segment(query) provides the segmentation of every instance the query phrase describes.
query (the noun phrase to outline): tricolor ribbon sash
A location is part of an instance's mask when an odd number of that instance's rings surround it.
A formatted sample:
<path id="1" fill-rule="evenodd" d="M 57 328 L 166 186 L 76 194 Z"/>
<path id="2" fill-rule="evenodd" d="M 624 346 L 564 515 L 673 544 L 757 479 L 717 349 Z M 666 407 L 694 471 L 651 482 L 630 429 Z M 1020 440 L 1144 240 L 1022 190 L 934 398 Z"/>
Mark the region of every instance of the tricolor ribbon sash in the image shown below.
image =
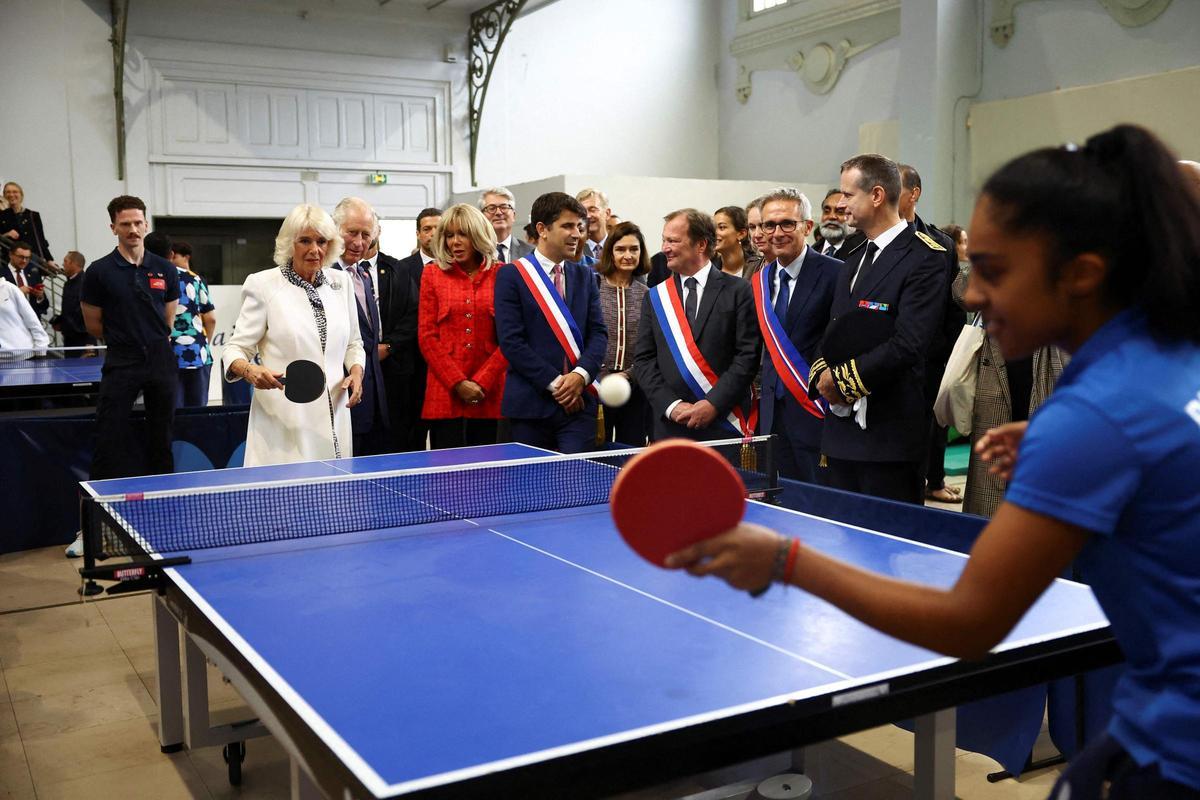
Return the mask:
<path id="1" fill-rule="evenodd" d="M 650 302 L 678 370 L 694 396 L 693 401 L 704 399 L 718 381 L 718 377 L 699 349 L 685 315 L 683 305 L 675 281 L 672 277 L 663 281 L 649 291 Z M 757 420 L 757 409 L 752 403 L 748 416 L 742 407 L 736 407 L 722 420 L 739 436 L 752 436 Z"/>
<path id="2" fill-rule="evenodd" d="M 569 370 L 574 368 L 580 359 L 583 345 L 583 337 L 564 299 L 553 285 L 550 277 L 531 254 L 512 262 L 545 318 L 552 332 L 562 348 L 566 357 Z M 589 389 L 594 390 L 594 384 Z"/>
<path id="3" fill-rule="evenodd" d="M 776 261 L 756 273 L 752 279 L 753 293 L 759 326 L 770 360 L 785 388 L 803 409 L 815 417 L 823 420 L 825 413 L 821 406 L 810 398 L 807 377 L 810 371 L 809 365 L 790 340 L 770 301 L 772 283 L 775 270 L 781 269 Z"/>

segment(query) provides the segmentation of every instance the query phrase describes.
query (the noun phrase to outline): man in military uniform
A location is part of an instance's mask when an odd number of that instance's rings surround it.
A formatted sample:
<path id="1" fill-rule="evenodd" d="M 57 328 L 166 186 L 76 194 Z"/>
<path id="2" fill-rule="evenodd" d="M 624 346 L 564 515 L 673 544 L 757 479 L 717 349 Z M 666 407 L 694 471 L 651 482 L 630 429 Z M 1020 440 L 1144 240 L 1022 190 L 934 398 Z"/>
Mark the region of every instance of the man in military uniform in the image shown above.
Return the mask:
<path id="1" fill-rule="evenodd" d="M 848 213 L 847 222 L 863 233 L 867 240 L 841 268 L 831 311 L 831 331 L 839 317 L 855 309 L 889 315 L 894 326 L 888 340 L 840 363 L 827 363 L 823 355 L 830 344 L 827 338 L 818 349 L 810 376 L 810 389 L 846 415 L 835 412 L 826 415 L 821 445 L 828 464 L 828 484 L 835 488 L 911 503 L 922 503 L 924 478 L 922 471 L 929 435 L 924 374 L 926 356 L 935 332 L 944 318 L 944 296 L 948 292 L 945 247 L 902 219 L 897 211 L 902 182 L 897 164 L 882 156 L 869 154 L 854 157 L 842 165 L 840 187 Z"/>

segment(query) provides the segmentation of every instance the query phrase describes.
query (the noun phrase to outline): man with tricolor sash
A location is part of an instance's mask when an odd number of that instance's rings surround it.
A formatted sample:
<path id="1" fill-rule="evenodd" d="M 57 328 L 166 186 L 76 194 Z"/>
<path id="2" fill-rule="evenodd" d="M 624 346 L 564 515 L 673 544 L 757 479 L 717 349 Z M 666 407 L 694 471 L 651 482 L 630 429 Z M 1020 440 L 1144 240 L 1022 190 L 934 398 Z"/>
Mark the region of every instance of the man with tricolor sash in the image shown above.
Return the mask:
<path id="1" fill-rule="evenodd" d="M 764 340 L 759 423 L 762 434 L 776 434 L 779 472 L 783 477 L 816 483 L 825 410 L 822 403 L 809 397 L 808 375 L 818 345 L 827 326 L 841 262 L 817 252 L 805 242 L 814 225 L 811 203 L 806 196 L 792 189 L 780 189 L 766 196 L 762 209 L 762 225 L 777 258 L 751 278 L 759 328 Z"/>
<path id="2" fill-rule="evenodd" d="M 657 440 L 674 436 L 705 440 L 751 435 L 757 423 L 757 407 L 750 400 L 750 388 L 760 364 L 761 344 L 750 283 L 712 268 L 711 258 L 717 238 L 712 218 L 694 209 L 684 209 L 665 216 L 662 249 L 670 275 L 646 293 L 635 355 L 634 372 L 650 403 L 654 417 L 652 439 Z"/>
<path id="3" fill-rule="evenodd" d="M 607 337 L 594 270 L 568 260 L 578 247 L 586 211 L 576 199 L 559 191 L 537 197 L 531 209 L 531 220 L 539 234 L 536 250 L 501 268 L 496 277 L 495 321 L 499 346 L 508 362 L 501 413 L 510 420 L 513 441 L 566 453 L 581 452 L 592 448 L 596 435 L 598 402 L 592 385 L 607 351 Z"/>

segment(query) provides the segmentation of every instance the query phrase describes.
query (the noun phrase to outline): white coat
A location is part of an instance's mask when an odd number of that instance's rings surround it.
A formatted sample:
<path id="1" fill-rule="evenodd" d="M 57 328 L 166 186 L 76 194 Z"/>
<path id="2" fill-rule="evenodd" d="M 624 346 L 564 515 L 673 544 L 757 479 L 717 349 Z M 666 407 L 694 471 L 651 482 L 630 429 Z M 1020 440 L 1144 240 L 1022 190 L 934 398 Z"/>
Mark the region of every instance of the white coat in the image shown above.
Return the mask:
<path id="1" fill-rule="evenodd" d="M 325 395 L 303 405 L 286 399 L 282 390 L 255 390 L 249 416 L 244 465 L 251 466 L 335 458 L 333 433 L 335 429 L 341 457 L 352 456 L 352 433 L 347 391 L 340 386 L 351 366 L 363 366 L 366 360 L 359 330 L 355 297 L 351 281 L 344 273 L 330 268 L 323 269 L 325 281 L 317 290 L 324 305 L 327 323 L 327 346 L 323 357 L 315 314 L 303 289 L 288 282 L 278 267 L 250 274 L 243 285 L 242 304 L 234 330 L 223 351 L 223 363 L 226 380 L 241 380 L 229 373 L 229 366 L 239 358 L 254 363 L 255 355 L 272 372 L 284 372 L 289 363 L 300 358 L 323 365 L 326 377 L 327 394 L 333 403 L 334 419 L 331 426 L 329 404 Z"/>

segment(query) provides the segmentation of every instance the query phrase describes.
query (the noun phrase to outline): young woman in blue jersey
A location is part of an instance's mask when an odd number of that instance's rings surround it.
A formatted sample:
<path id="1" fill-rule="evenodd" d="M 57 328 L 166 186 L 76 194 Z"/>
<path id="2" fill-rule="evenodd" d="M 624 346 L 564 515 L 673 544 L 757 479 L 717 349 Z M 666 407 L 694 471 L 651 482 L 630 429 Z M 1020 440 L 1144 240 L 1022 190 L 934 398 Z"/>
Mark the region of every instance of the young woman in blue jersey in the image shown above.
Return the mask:
<path id="1" fill-rule="evenodd" d="M 1057 800 L 1094 800 L 1107 783 L 1107 798 L 1200 798 L 1200 455 L 1200 193 L 1162 142 L 1143 128 L 1120 126 L 1089 139 L 1085 146 L 1037 150 L 1002 167 L 984 186 L 969 228 L 972 271 L 965 301 L 981 313 L 1006 358 L 1021 358 L 1046 345 L 1057 345 L 1073 355 L 1054 392 L 1030 422 L 1001 426 L 983 437 L 976 447 L 1010 483 L 1005 502 L 978 538 L 960 579 L 949 589 L 921 586 L 861 570 L 799 545 L 790 575 L 773 574 L 781 548 L 792 548 L 791 540 L 750 523 L 674 555 L 669 563 L 697 575 L 717 575 L 739 589 L 760 588 L 774 579 L 801 587 L 891 635 L 946 654 L 977 659 L 1002 640 L 1052 580 L 1076 559 L 1111 622 L 1128 664 L 1115 693 L 1110 728 L 1075 758 L 1051 796 Z"/>

